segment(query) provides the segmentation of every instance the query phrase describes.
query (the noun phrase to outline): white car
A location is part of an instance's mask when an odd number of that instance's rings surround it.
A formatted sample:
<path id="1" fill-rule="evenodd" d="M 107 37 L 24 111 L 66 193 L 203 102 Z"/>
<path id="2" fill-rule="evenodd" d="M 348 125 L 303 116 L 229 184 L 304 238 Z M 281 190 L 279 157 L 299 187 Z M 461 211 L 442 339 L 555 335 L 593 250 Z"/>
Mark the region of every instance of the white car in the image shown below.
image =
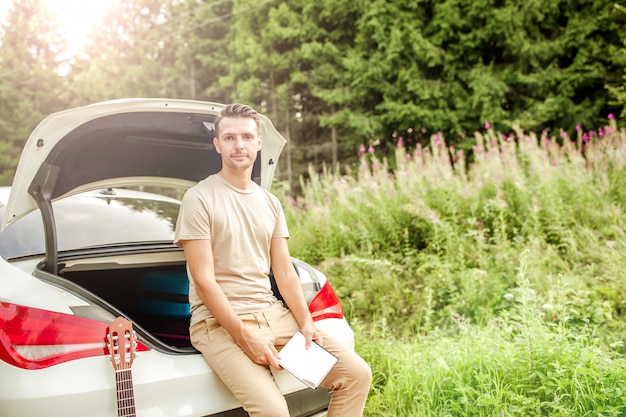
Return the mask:
<path id="1" fill-rule="evenodd" d="M 0 417 L 71 416 L 246 416 L 241 406 L 189 342 L 188 331 L 189 312 L 184 253 L 172 243 L 179 200 L 161 195 L 167 190 L 182 190 L 220 169 L 221 160 L 213 148 L 214 119 L 223 104 L 185 100 L 129 99 L 95 104 L 53 114 L 40 123 L 26 143 L 11 187 L 0 188 L 0 210 L 3 220 L 0 241 Z M 294 259 L 316 325 L 354 349 L 354 335 L 343 315 L 341 304 L 325 276 L 305 263 Z M 292 416 L 324 416 L 331 394 L 323 388 L 309 389 L 285 371 L 276 371 L 275 379 L 287 398 Z M 278 158 L 285 142 L 266 117 L 262 117 L 264 144 L 253 170 L 253 179 L 263 187 L 270 186 Z M 126 319 L 136 334 L 119 340 L 112 336 L 128 334 L 111 325 L 119 317 Z M 160 194 L 137 191 L 142 187 L 158 190 Z M 120 370 L 130 377 L 121 385 Z"/>

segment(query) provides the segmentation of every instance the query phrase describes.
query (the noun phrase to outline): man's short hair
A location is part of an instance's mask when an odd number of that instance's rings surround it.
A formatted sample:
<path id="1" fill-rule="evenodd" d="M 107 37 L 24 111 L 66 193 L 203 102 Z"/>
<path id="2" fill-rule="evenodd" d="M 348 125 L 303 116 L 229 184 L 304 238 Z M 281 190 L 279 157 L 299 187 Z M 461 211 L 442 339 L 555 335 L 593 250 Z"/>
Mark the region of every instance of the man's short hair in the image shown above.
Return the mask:
<path id="1" fill-rule="evenodd" d="M 257 133 L 260 133 L 260 127 L 261 123 L 259 113 L 251 107 L 247 105 L 237 103 L 233 103 L 225 106 L 216 117 L 214 123 L 216 133 L 219 138 L 219 127 L 220 123 L 223 118 L 250 118 L 254 120 L 257 128 Z"/>

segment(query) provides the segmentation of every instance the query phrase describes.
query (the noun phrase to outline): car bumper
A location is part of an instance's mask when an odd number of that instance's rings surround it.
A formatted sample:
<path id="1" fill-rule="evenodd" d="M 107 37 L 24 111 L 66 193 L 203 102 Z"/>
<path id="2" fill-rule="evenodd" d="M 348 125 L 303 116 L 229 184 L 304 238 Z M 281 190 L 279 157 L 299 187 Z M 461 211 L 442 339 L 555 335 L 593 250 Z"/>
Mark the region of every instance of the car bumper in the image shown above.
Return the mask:
<path id="1" fill-rule="evenodd" d="M 37 370 L 25 370 L 0 362 L 0 417 L 30 417 L 38 415 L 73 417 L 106 417 L 117 414 L 114 370 L 108 357 L 104 356 L 76 360 Z M 201 355 L 169 355 L 152 350 L 138 353 L 133 363 L 132 374 L 137 415 L 144 417 L 206 416 L 241 407 L 239 403 L 211 370 Z M 328 402 L 328 393 L 321 389 L 311 391 L 285 371 L 277 371 L 274 376 L 283 393 L 292 398 L 298 406 L 297 414 L 304 415 L 311 409 L 316 413 Z M 319 329 L 330 334 L 339 335 L 339 340 L 351 349 L 354 345 L 354 335 L 347 322 L 340 319 L 327 319 L 315 323 Z"/>

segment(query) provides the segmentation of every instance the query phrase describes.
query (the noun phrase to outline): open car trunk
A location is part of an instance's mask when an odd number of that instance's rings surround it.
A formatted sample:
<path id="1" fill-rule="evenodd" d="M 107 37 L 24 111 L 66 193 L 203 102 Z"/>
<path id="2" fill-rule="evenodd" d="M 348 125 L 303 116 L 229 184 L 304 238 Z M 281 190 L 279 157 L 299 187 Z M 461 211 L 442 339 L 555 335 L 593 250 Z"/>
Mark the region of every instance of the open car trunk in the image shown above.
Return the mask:
<path id="1" fill-rule="evenodd" d="M 151 336 L 166 346 L 193 350 L 189 338 L 189 322 L 190 316 L 188 298 L 189 285 L 184 262 L 184 263 L 143 266 L 131 266 L 113 269 L 73 270 L 62 270 L 59 274 L 63 279 L 79 286 L 113 306 Z M 92 266 L 98 269 L 98 264 Z"/>
<path id="2" fill-rule="evenodd" d="M 33 250 L 30 254 L 45 253 L 45 258 L 37 267 L 35 275 L 87 301 L 81 308 L 79 301 L 73 309 L 77 315 L 125 315 L 137 324 L 137 331 L 153 342 L 156 348 L 179 350 L 191 349 L 188 337 L 189 307 L 187 303 L 188 288 L 183 252 L 172 245 L 173 231 L 167 243 L 164 236 L 139 238 L 150 231 L 154 222 L 146 226 L 123 224 L 106 212 L 117 204 L 130 206 L 115 195 L 114 188 L 161 187 L 183 190 L 221 169 L 221 158 L 214 148 L 215 118 L 224 106 L 216 103 L 187 100 L 157 99 L 128 99 L 99 103 L 52 114 L 40 123 L 32 133 L 24 146 L 4 215 L 3 231 L 37 210 L 42 222 L 45 248 Z M 259 114 L 263 148 L 259 151 L 250 178 L 265 189 L 270 187 L 278 158 L 286 142 L 267 117 Z M 94 190 L 111 190 L 111 196 L 101 194 L 97 197 L 104 215 L 97 219 L 95 207 L 63 217 L 56 203 Z M 79 233 L 87 236 L 84 244 L 72 243 L 67 228 L 83 217 L 89 222 Z M 160 212 L 157 206 L 153 213 L 171 225 L 175 222 L 175 213 Z M 117 226 L 127 240 L 113 241 L 112 232 L 105 229 L 110 225 Z M 151 204 L 141 203 L 129 208 L 134 211 L 148 211 Z M 17 241 L 34 234 L 17 231 Z M 17 253 L 16 258 L 29 255 Z"/>
<path id="3" fill-rule="evenodd" d="M 190 315 L 188 298 L 189 286 L 184 255 L 181 249 L 166 245 L 160 245 L 149 248 L 142 246 L 140 252 L 128 251 L 121 253 L 119 248 L 111 249 L 109 253 L 96 258 L 91 253 L 89 257 L 83 257 L 78 253 L 61 257 L 57 276 L 41 268 L 42 264 L 35 270 L 34 275 L 41 279 L 74 295 L 87 303 L 75 303 L 70 307 L 77 316 L 109 322 L 119 315 L 127 317 L 133 321 L 135 330 L 140 338 L 155 349 L 171 353 L 196 353 L 189 340 L 189 327 Z M 311 301 L 321 288 L 321 283 L 309 265 L 294 259 L 294 265 L 300 277 L 307 302 Z M 278 299 L 282 300 L 272 275 L 270 274 L 273 290 Z"/>
<path id="4" fill-rule="evenodd" d="M 153 349 L 170 353 L 196 353 L 189 340 L 189 323 L 188 284 L 183 251 L 176 248 L 160 245 L 161 249 L 154 246 L 148 254 L 145 247 L 140 251 L 120 253 L 118 248 L 112 253 L 104 254 L 100 257 L 82 257 L 77 253 L 59 258 L 58 274 L 53 274 L 43 269 L 44 263 L 40 263 L 33 273 L 38 278 L 73 296 L 68 303 L 76 316 L 107 322 L 111 322 L 116 316 L 125 316 L 133 321 L 133 327 L 139 338 Z"/>

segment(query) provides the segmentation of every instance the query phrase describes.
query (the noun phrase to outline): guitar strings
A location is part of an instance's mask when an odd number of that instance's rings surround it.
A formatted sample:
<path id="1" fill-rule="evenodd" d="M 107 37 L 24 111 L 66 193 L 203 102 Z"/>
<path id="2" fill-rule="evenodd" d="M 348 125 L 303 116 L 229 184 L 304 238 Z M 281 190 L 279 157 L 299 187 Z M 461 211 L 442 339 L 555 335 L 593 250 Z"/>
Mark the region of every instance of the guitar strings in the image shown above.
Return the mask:
<path id="1" fill-rule="evenodd" d="M 117 399 L 118 417 L 135 417 L 135 406 L 132 373 L 130 369 L 132 359 L 131 355 L 134 355 L 134 350 L 136 346 L 136 339 L 133 339 L 131 333 L 126 331 L 123 337 L 124 345 L 119 344 L 120 337 L 117 334 L 112 336 L 113 343 L 114 359 L 117 366 L 115 371 L 116 383 L 116 393 Z"/>
<path id="2" fill-rule="evenodd" d="M 118 417 L 135 417 L 135 406 L 132 377 L 132 372 L 129 368 L 125 370 L 120 370 L 116 371 L 116 384 L 118 396 Z"/>

